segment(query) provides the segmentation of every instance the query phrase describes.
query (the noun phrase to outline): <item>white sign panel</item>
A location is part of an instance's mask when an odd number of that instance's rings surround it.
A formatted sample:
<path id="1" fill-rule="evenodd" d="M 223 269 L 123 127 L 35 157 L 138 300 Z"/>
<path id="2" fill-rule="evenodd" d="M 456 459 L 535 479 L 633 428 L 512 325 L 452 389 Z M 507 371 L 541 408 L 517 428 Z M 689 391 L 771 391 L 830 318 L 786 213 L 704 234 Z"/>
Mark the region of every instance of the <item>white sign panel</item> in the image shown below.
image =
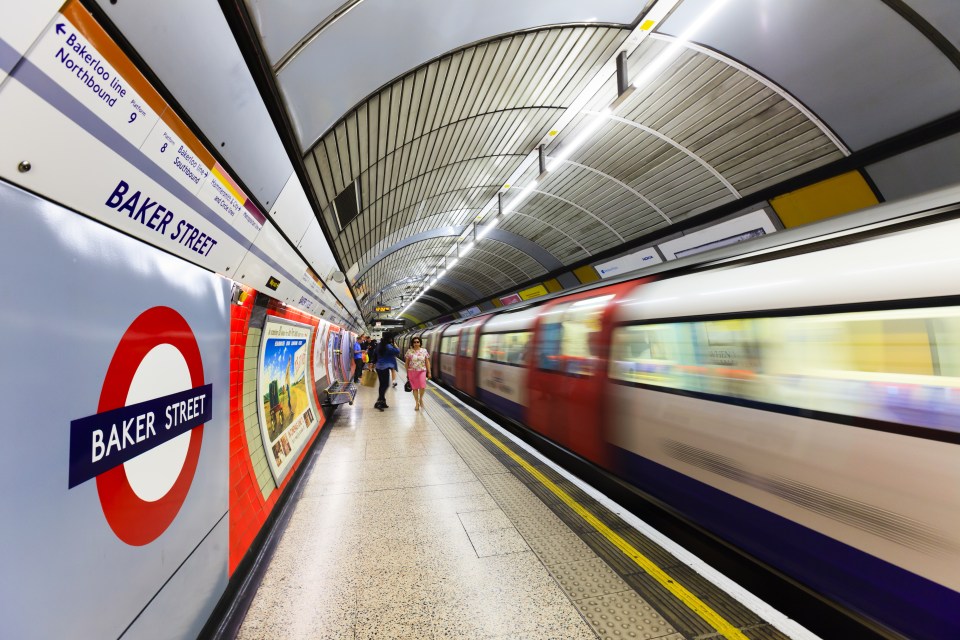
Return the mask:
<path id="1" fill-rule="evenodd" d="M 677 259 L 745 241 L 768 234 L 776 232 L 776 227 L 765 210 L 758 210 L 728 221 L 720 223 L 704 229 L 690 233 L 681 237 L 664 243 L 658 246 L 660 250 L 668 260 Z"/>
<path id="2" fill-rule="evenodd" d="M 654 248 L 650 247 L 615 259 L 608 262 L 596 265 L 596 269 L 601 278 L 607 278 L 627 273 L 646 267 L 661 263 L 662 260 Z"/>

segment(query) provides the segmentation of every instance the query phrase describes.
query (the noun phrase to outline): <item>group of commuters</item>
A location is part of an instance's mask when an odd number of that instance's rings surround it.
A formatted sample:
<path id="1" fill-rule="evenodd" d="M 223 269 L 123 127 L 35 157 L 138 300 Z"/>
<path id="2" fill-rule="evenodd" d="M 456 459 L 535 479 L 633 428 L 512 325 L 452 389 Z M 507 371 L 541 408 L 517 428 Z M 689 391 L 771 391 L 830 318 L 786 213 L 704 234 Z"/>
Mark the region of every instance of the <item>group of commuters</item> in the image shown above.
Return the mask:
<path id="1" fill-rule="evenodd" d="M 374 407 L 382 411 L 389 407 L 386 403 L 386 392 L 392 383 L 395 388 L 398 364 L 397 359 L 401 353 L 395 342 L 395 334 L 386 333 L 379 342 L 366 336 L 361 336 L 354 344 L 354 358 L 355 368 L 353 382 L 359 382 L 365 366 L 375 370 L 379 383 L 379 395 Z M 419 411 L 423 405 L 426 383 L 430 373 L 430 355 L 423 347 L 420 338 L 414 338 L 404 358 L 406 367 L 408 381 L 415 400 L 415 411 Z"/>

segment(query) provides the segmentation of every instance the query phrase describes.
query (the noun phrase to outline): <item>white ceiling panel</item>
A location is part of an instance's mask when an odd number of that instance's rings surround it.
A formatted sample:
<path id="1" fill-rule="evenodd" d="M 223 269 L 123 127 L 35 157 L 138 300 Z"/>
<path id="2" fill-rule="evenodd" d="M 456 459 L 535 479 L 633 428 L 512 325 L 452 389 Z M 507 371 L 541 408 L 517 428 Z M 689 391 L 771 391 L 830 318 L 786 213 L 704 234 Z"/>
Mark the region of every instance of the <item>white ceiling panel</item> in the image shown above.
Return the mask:
<path id="1" fill-rule="evenodd" d="M 444 0 L 350 0 L 295 4 L 292 0 L 247 0 L 304 150 L 306 166 L 339 262 L 355 266 L 360 286 L 371 293 L 361 306 L 366 310 L 379 292 L 390 301 L 410 300 L 478 217 L 489 220 L 501 193 L 506 215 L 494 232 L 471 249 L 426 294 L 450 308 L 483 300 L 637 239 L 663 238 L 672 224 L 770 188 L 856 153 L 859 149 L 960 110 L 960 54 L 948 44 L 960 38 L 959 13 L 954 0 L 803 0 L 680 0 L 674 3 L 505 0 L 448 2 Z M 618 101 L 612 61 L 620 50 L 629 50 L 627 73 L 631 92 Z M 331 203 L 350 186 L 357 187 L 359 208 L 340 217 Z M 669 16 L 650 31 L 634 26 L 648 4 L 655 6 L 647 18 Z M 535 146 L 544 144 L 548 172 L 539 171 Z M 414 304 L 410 313 L 437 316 L 432 305 Z"/>
<path id="2" fill-rule="evenodd" d="M 301 184 L 296 174 L 292 174 L 287 182 L 270 211 L 270 215 L 274 222 L 279 225 L 291 240 L 296 241 L 304 236 L 310 227 L 319 228 L 312 208 Z"/>
<path id="3" fill-rule="evenodd" d="M 312 224 L 307 230 L 298 244 L 298 248 L 307 259 L 320 277 L 326 280 L 330 274 L 332 270 L 336 269 L 336 261 L 319 224 Z"/>
<path id="4" fill-rule="evenodd" d="M 954 47 L 960 48 L 960 3 L 955 0 L 907 0 L 907 4 L 915 10 L 935 28 L 951 41 Z"/>
<path id="5" fill-rule="evenodd" d="M 261 36 L 265 51 L 272 65 L 279 60 L 304 37 L 318 26 L 333 18 L 338 12 L 357 4 L 357 0 L 248 0 L 246 4 Z"/>

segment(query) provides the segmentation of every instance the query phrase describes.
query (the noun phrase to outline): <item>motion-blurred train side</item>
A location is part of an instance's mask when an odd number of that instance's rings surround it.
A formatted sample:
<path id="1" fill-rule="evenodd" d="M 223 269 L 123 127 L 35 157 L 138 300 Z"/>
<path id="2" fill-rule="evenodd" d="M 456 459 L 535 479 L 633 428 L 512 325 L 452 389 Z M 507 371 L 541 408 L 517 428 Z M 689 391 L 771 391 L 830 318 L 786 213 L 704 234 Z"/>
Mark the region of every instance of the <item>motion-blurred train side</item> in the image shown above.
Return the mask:
<path id="1" fill-rule="evenodd" d="M 904 225 L 848 235 L 840 247 L 827 240 L 766 251 L 715 267 L 675 276 L 665 275 L 577 292 L 515 311 L 507 310 L 407 334 L 420 336 L 431 353 L 434 378 L 615 474 L 691 520 L 829 600 L 901 634 L 927 639 L 960 637 L 960 218 L 960 209 L 927 226 Z"/>

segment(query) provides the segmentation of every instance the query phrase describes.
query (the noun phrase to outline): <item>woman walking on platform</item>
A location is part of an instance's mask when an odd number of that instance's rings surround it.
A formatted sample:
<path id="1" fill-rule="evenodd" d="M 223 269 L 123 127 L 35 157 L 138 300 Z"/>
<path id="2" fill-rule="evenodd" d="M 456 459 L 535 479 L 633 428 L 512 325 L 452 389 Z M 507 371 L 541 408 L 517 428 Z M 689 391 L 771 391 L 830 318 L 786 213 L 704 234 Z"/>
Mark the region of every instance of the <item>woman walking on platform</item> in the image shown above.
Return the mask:
<path id="1" fill-rule="evenodd" d="M 391 377 L 391 370 L 397 370 L 397 363 L 396 359 L 400 354 L 399 349 L 393 344 L 394 340 L 394 334 L 387 334 L 383 336 L 377 349 L 375 366 L 379 381 L 379 394 L 377 402 L 374 406 L 381 411 L 387 408 L 389 408 L 385 400 L 385 394 L 390 385 Z"/>
<path id="2" fill-rule="evenodd" d="M 419 411 L 423 404 L 423 399 L 426 387 L 426 382 L 430 374 L 430 356 L 426 349 L 422 348 L 420 337 L 414 337 L 411 342 L 411 347 L 407 352 L 405 358 L 408 380 L 411 386 L 412 392 L 416 402 L 415 411 Z"/>

